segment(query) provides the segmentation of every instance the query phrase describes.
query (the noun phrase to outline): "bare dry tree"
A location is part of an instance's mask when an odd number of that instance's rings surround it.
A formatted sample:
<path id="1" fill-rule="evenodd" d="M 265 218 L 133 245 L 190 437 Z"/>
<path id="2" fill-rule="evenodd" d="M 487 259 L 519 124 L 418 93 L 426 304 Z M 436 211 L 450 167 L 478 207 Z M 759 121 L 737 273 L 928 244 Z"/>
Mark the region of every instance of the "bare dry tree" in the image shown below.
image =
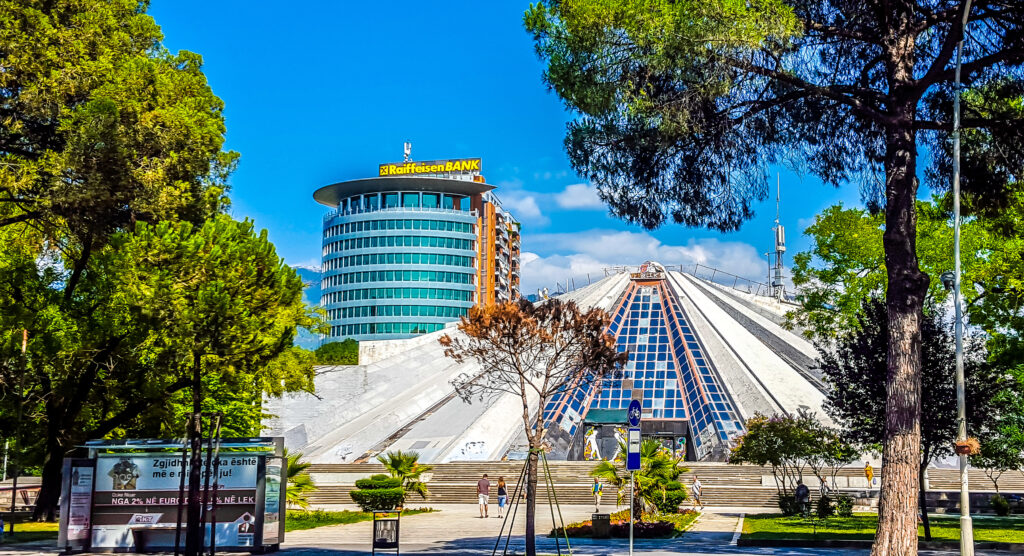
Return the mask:
<path id="1" fill-rule="evenodd" d="M 446 334 L 439 339 L 446 356 L 460 362 L 475 360 L 482 366 L 480 374 L 462 373 L 451 382 L 459 396 L 468 401 L 503 393 L 513 394 L 521 399 L 523 424 L 529 447 L 526 493 L 527 498 L 526 547 L 528 555 L 535 555 L 535 518 L 538 457 L 547 430 L 543 411 L 553 394 L 578 387 L 585 387 L 604 378 L 614 369 L 627 362 L 627 354 L 617 352 L 615 337 L 605 332 L 609 322 L 609 314 L 597 307 L 583 311 L 574 303 L 551 299 L 536 305 L 524 300 L 470 309 L 459 325 L 462 334 L 454 338 Z"/>

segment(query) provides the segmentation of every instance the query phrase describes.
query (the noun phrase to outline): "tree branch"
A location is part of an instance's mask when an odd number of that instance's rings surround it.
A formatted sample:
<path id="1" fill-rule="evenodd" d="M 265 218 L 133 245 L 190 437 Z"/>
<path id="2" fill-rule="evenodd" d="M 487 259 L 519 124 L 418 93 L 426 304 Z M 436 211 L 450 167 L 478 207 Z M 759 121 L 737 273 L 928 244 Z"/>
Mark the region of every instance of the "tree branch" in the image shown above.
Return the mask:
<path id="1" fill-rule="evenodd" d="M 826 36 L 836 36 L 877 45 L 881 44 L 879 37 L 871 37 L 856 31 L 839 27 L 824 24 L 809 19 L 804 21 L 805 30 L 810 31 L 817 31 Z"/>
<path id="2" fill-rule="evenodd" d="M 809 82 L 794 75 L 756 65 L 739 59 L 726 57 L 726 62 L 738 69 L 749 72 L 807 91 L 812 94 L 830 99 L 852 108 L 857 113 L 882 126 L 886 126 L 893 121 L 891 117 L 870 105 L 863 99 L 848 95 L 832 87 L 823 87 Z M 879 94 L 877 91 L 870 90 L 873 96 Z"/>

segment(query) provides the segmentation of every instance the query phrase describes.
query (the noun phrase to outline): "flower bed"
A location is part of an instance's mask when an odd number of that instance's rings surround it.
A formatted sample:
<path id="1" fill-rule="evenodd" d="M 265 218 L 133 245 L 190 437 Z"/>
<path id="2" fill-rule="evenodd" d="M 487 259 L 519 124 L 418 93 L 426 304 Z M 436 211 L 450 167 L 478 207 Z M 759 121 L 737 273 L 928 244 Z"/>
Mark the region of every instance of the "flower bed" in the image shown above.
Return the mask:
<path id="1" fill-rule="evenodd" d="M 695 520 L 699 513 L 688 510 L 675 514 L 646 514 L 633 524 L 634 538 L 668 538 L 684 532 L 686 527 Z M 611 527 L 610 532 L 612 537 L 625 538 L 629 536 L 629 509 L 610 514 Z M 592 520 L 586 520 L 565 525 L 565 534 L 569 537 L 593 537 Z M 560 527 L 549 532 L 549 536 L 562 536 L 563 532 Z"/>

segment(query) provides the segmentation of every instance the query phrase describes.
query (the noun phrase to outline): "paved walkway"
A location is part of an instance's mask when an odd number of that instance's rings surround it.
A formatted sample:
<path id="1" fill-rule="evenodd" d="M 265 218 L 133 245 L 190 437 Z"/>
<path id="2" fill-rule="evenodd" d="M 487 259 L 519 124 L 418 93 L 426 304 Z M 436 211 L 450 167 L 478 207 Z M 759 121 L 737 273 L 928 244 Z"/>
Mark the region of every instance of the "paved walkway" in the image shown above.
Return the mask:
<path id="1" fill-rule="evenodd" d="M 503 521 L 496 517 L 496 510 L 489 519 L 479 519 L 476 505 L 435 505 L 439 512 L 404 517 L 401 524 L 402 554 L 473 556 L 491 555 Z M 679 538 L 668 540 L 637 540 L 634 545 L 636 554 L 648 556 L 669 555 L 741 554 L 787 556 L 867 556 L 870 551 L 847 549 L 762 548 L 739 547 L 735 545 L 736 532 L 746 511 L 742 508 L 716 508 L 705 511 L 689 532 Z M 372 525 L 369 521 L 355 524 L 330 526 L 288 533 L 282 554 L 301 556 L 352 556 L 369 554 Z M 575 556 L 607 556 L 628 554 L 628 541 L 621 539 L 570 539 Z M 568 554 L 564 542 L 546 536 L 552 527 L 550 507 L 543 505 L 537 507 L 537 552 L 544 554 Z M 53 556 L 57 551 L 54 547 L 37 544 L 13 548 L 0 545 L 0 555 L 22 556 L 37 555 Z M 513 527 L 513 534 L 508 546 L 508 554 L 523 555 L 525 544 L 523 518 L 525 510 L 523 505 Z M 566 523 L 588 519 L 594 510 L 593 506 L 562 506 L 562 515 Z M 953 556 L 956 552 L 935 552 L 921 551 L 922 556 Z M 1000 553 L 979 551 L 978 556 L 996 555 Z M 322 509 L 353 509 L 346 505 Z M 497 552 L 502 555 L 503 541 Z M 614 508 L 601 508 L 608 512 Z"/>
<path id="2" fill-rule="evenodd" d="M 503 521 L 497 518 L 479 519 L 477 505 L 438 505 L 440 512 L 404 517 L 401 524 L 402 554 L 478 556 L 491 554 Z M 634 553 L 646 555 L 670 555 L 744 554 L 789 556 L 866 556 L 870 551 L 845 549 L 762 548 L 737 547 L 734 543 L 741 517 L 749 510 L 742 508 L 716 508 L 705 512 L 690 531 L 680 538 L 668 540 L 635 540 Z M 312 530 L 291 532 L 283 549 L 286 553 L 314 556 L 349 556 L 368 554 L 372 528 L 370 522 L 348 525 L 325 527 Z M 628 541 L 621 539 L 570 539 L 574 555 L 612 556 L 628 554 Z M 537 507 L 537 551 L 544 554 L 567 554 L 565 544 L 545 535 L 553 528 L 549 506 L 543 505 Z M 516 520 L 507 554 L 523 554 L 525 544 L 521 513 Z M 562 506 L 562 515 L 566 523 L 589 519 L 594 508 L 590 506 Z M 952 556 L 953 552 L 922 552 L 921 555 Z M 752 509 L 751 513 L 761 513 L 764 509 Z M 502 554 L 503 540 L 496 554 Z M 328 508 L 323 509 L 350 509 L 346 507 Z M 614 511 L 612 507 L 602 511 Z"/>

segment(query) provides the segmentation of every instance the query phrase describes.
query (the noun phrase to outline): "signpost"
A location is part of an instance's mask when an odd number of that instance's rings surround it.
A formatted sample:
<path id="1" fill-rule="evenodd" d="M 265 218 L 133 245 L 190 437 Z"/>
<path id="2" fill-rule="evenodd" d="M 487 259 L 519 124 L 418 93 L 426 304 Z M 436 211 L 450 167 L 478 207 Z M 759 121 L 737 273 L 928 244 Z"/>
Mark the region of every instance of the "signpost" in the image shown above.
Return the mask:
<path id="1" fill-rule="evenodd" d="M 633 556 L 633 518 L 635 471 L 641 469 L 641 459 L 640 454 L 641 438 L 640 425 L 642 413 L 640 400 L 633 399 L 627 409 L 627 417 L 629 425 L 627 440 L 626 470 L 630 472 L 630 523 L 629 546 L 629 555 Z"/>

